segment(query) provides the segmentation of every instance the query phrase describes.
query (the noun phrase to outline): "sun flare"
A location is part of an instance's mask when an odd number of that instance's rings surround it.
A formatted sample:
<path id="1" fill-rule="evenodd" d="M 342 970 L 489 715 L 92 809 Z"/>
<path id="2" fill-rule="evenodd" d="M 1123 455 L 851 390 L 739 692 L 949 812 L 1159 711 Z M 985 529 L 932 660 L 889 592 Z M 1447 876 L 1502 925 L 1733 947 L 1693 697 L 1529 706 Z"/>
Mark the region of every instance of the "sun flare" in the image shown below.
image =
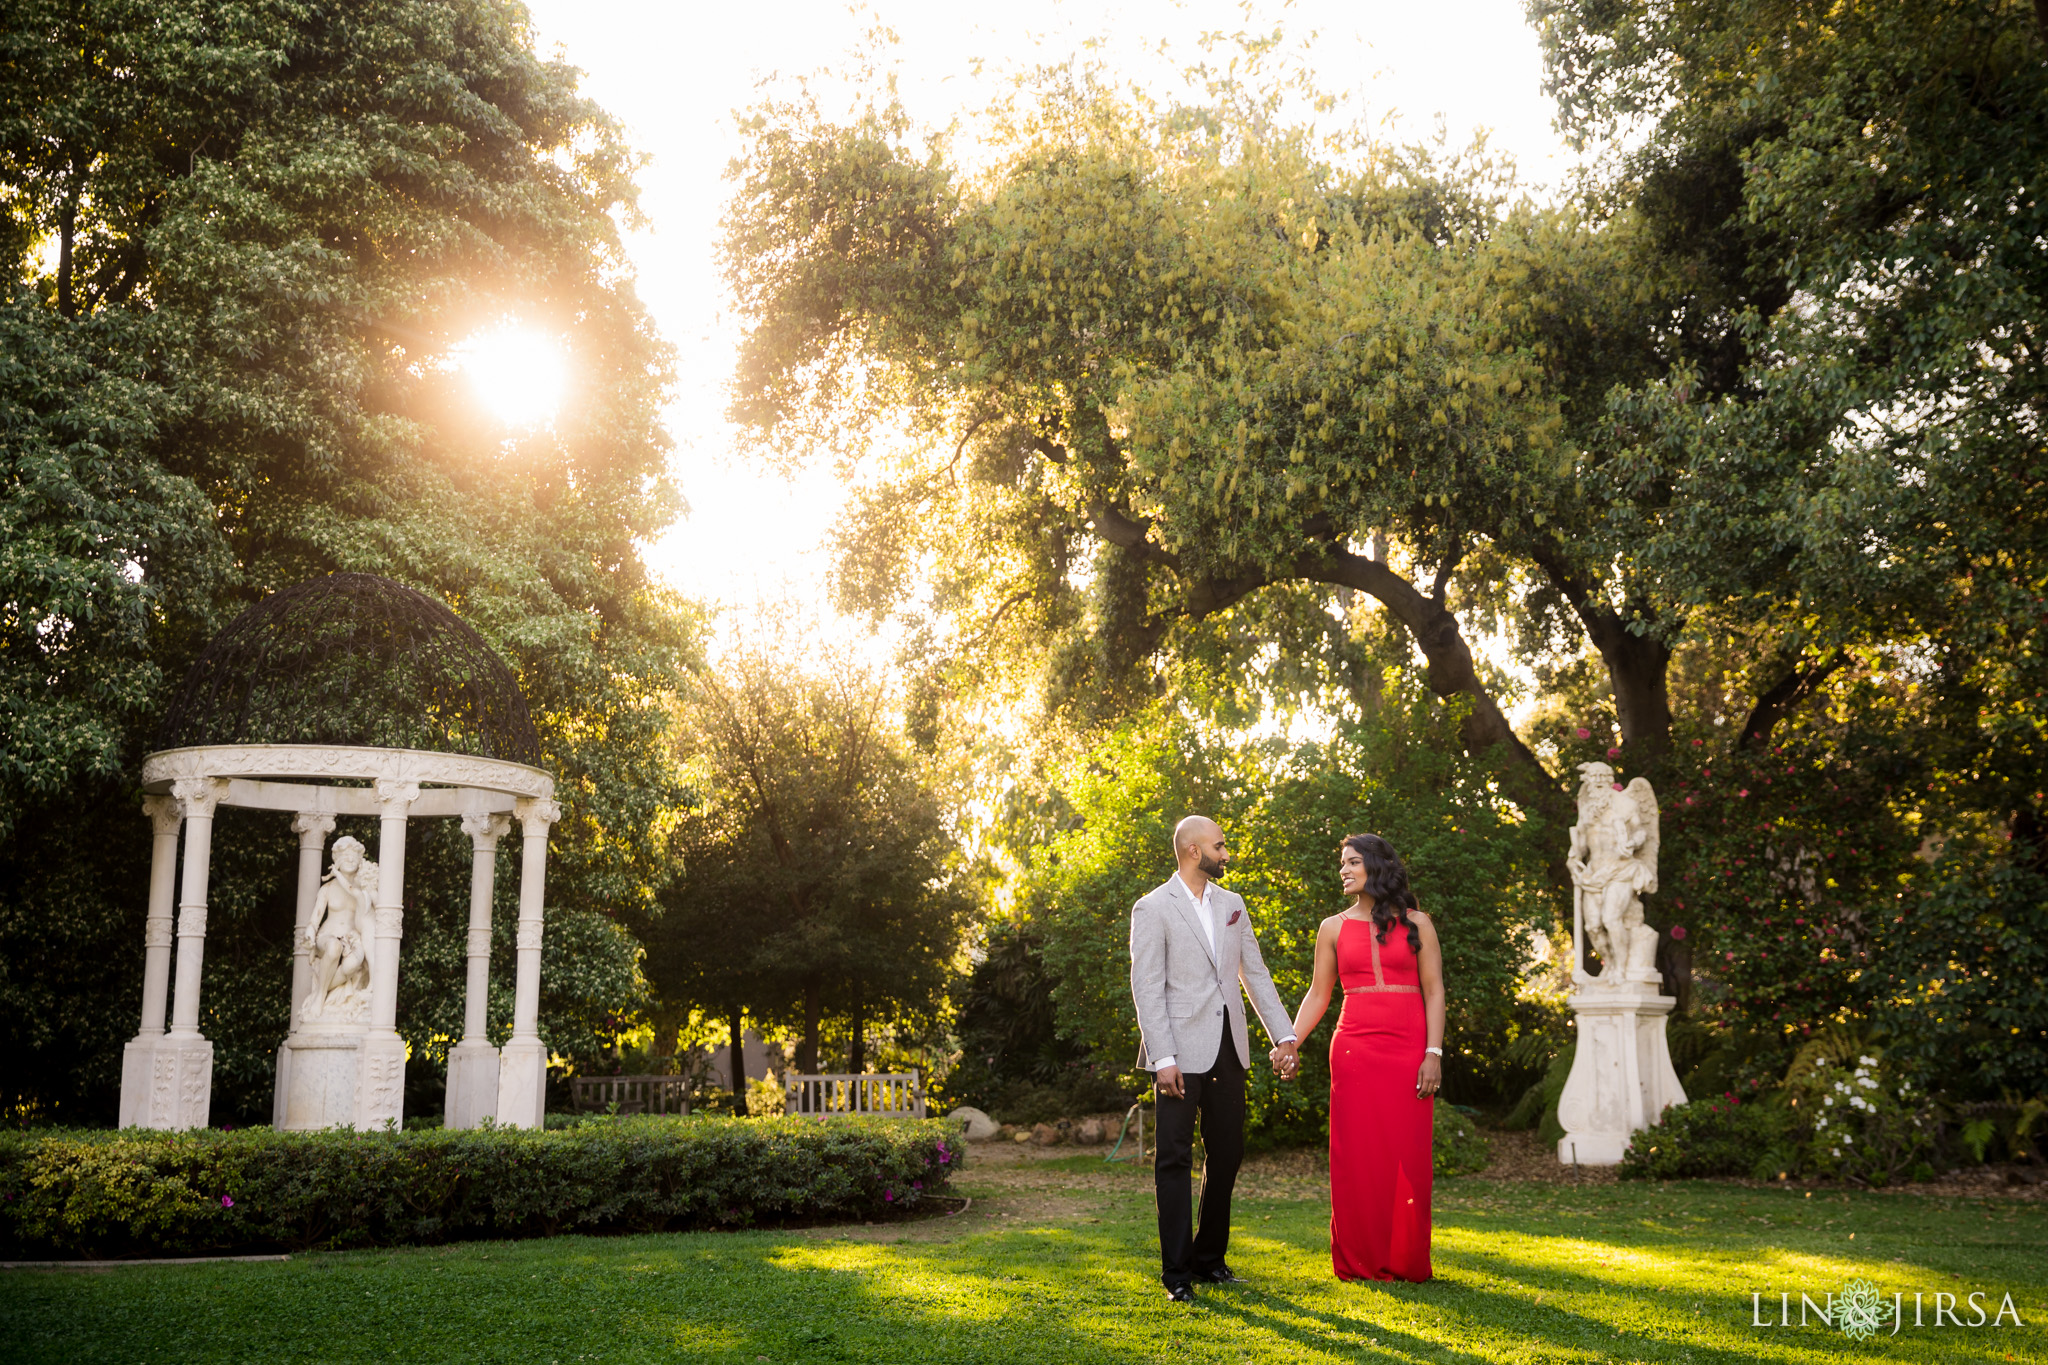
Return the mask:
<path id="1" fill-rule="evenodd" d="M 544 334 L 513 324 L 471 335 L 454 353 L 458 367 L 466 374 L 478 403 L 500 422 L 509 427 L 531 427 L 549 423 L 559 407 L 565 383 L 566 362 L 559 343 Z"/>

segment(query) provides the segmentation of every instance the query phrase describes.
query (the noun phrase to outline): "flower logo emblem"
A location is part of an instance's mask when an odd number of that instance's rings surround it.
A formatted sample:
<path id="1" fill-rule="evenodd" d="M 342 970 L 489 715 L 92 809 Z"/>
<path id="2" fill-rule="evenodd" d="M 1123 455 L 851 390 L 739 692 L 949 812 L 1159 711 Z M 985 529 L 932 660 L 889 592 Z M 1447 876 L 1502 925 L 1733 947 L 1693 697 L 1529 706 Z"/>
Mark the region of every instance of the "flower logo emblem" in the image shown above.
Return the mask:
<path id="1" fill-rule="evenodd" d="M 1884 1318 L 1885 1302 L 1876 1287 L 1865 1280 L 1852 1280 L 1846 1284 L 1835 1299 L 1835 1323 L 1844 1334 L 1857 1341 L 1866 1341 L 1877 1332 Z"/>

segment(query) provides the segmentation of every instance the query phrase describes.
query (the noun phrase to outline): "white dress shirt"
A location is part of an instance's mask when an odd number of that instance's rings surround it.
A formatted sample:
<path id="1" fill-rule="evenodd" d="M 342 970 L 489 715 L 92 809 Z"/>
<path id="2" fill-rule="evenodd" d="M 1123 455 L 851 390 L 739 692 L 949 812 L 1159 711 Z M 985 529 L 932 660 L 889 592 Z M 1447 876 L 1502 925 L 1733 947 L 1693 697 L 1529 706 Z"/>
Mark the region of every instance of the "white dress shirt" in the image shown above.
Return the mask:
<path id="1" fill-rule="evenodd" d="M 1205 881 L 1204 891 L 1198 897 L 1176 871 L 1175 880 L 1196 906 L 1198 912 L 1196 917 L 1208 942 L 1212 959 L 1217 957 L 1214 922 L 1211 912 L 1212 881 Z M 1155 1064 L 1155 1070 L 1162 1070 L 1176 1066 L 1176 1056 L 1169 1056 L 1158 1060 Z M 1280 1041 L 1284 1043 L 1296 1041 L 1296 1037 L 1292 1032 Z"/>

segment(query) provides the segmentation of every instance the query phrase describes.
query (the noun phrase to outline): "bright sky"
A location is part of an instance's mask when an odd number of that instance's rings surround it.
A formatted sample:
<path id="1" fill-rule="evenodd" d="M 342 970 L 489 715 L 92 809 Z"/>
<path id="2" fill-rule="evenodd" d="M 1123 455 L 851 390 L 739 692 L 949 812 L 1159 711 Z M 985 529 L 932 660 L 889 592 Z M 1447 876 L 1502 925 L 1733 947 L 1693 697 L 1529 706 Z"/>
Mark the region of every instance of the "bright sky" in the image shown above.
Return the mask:
<path id="1" fill-rule="evenodd" d="M 648 552 L 654 569 L 693 598 L 741 605 L 763 598 L 819 602 L 826 566 L 818 548 L 837 509 L 836 485 L 826 469 L 792 483 L 736 463 L 723 414 L 726 380 L 738 336 L 713 262 L 728 162 L 739 148 L 729 111 L 754 101 L 761 78 L 836 68 L 877 18 L 897 33 L 905 103 L 919 121 L 942 126 L 995 92 L 995 71 L 977 82 L 971 63 L 1059 62 L 1090 39 L 1104 40 L 1096 55 L 1135 77 L 1196 59 L 1201 32 L 1285 29 L 1291 39 L 1317 34 L 1310 59 L 1322 88 L 1350 91 L 1376 121 L 1393 115 L 1403 136 L 1426 137 L 1441 115 L 1455 142 L 1484 126 L 1496 148 L 1511 153 L 1534 188 L 1556 185 L 1571 163 L 1550 125 L 1551 105 L 1541 96 L 1538 45 L 1518 0 L 1301 0 L 1285 9 L 1199 0 L 1012 1 L 986 10 L 914 0 L 881 0 L 864 13 L 820 0 L 783 0 L 760 8 L 695 0 L 528 0 L 542 53 L 560 50 L 587 73 L 584 89 L 627 126 L 636 146 L 653 158 L 641 176 L 644 209 L 653 226 L 630 241 L 642 297 L 678 354 L 680 381 L 666 419 L 677 444 L 675 470 L 693 512 Z"/>

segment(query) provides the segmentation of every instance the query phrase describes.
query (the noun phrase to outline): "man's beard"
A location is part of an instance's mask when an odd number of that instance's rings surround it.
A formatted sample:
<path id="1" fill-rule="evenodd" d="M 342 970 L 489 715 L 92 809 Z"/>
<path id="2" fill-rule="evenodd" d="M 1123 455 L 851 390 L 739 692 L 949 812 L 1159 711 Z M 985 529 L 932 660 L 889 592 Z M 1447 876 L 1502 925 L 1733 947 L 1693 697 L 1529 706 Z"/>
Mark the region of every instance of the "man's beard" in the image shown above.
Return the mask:
<path id="1" fill-rule="evenodd" d="M 1226 869 L 1227 861 L 1213 859 L 1206 855 L 1198 855 L 1198 867 L 1205 878 L 1212 880 L 1220 879 Z"/>

